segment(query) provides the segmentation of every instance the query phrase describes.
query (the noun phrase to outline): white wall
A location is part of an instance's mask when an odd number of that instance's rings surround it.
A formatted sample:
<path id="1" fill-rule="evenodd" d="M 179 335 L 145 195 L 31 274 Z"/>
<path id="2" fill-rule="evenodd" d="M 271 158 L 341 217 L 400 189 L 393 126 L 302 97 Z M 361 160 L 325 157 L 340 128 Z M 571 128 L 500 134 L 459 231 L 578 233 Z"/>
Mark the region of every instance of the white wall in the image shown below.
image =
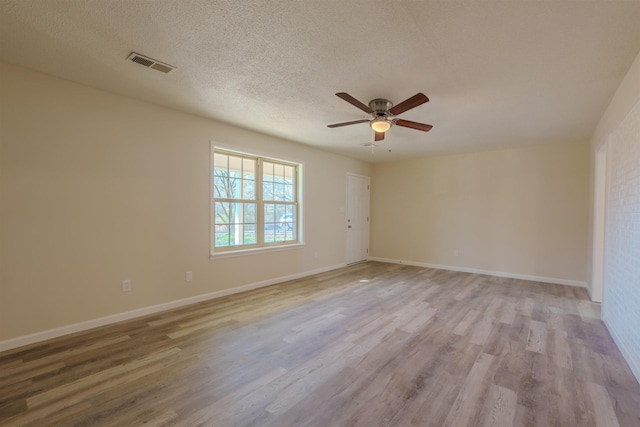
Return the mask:
<path id="1" fill-rule="evenodd" d="M 610 145 L 607 155 L 608 164 L 607 203 L 605 249 L 604 287 L 602 317 L 611 331 L 618 339 L 618 344 L 628 356 L 629 364 L 633 366 L 636 376 L 640 377 L 640 101 L 635 106 L 611 136 Z"/>
<path id="2" fill-rule="evenodd" d="M 594 159 L 604 150 L 607 162 L 607 175 L 605 189 L 605 201 L 604 248 L 594 247 L 594 258 L 603 253 L 604 272 L 602 318 L 636 376 L 640 381 L 640 53 L 639 53 L 599 123 L 592 139 L 592 155 Z M 604 225 L 594 222 L 594 235 L 598 235 L 598 229 Z M 598 218 L 597 212 L 600 207 L 594 203 L 594 218 Z M 599 278 L 591 278 L 596 285 Z"/>
<path id="3" fill-rule="evenodd" d="M 0 64 L 1 125 L 0 130 L 0 212 L 1 224 L 0 343 L 10 339 L 146 307 L 341 265 L 345 262 L 345 239 L 344 214 L 347 172 L 370 176 L 370 165 L 269 136 L 103 92 L 5 64 Z M 214 260 L 209 260 L 209 153 L 211 141 L 304 162 L 305 176 L 304 214 L 306 246 L 297 249 Z M 122 294 L 119 283 L 125 278 L 132 279 L 133 292 Z M 194 283 L 185 284 L 185 271 L 193 271 Z"/>
<path id="4" fill-rule="evenodd" d="M 496 151 L 432 157 L 375 165 L 372 183 L 372 255 L 378 258 L 471 271 L 481 271 L 493 274 L 584 286 L 586 279 L 589 184 L 589 147 L 587 143 L 566 143 Z"/>

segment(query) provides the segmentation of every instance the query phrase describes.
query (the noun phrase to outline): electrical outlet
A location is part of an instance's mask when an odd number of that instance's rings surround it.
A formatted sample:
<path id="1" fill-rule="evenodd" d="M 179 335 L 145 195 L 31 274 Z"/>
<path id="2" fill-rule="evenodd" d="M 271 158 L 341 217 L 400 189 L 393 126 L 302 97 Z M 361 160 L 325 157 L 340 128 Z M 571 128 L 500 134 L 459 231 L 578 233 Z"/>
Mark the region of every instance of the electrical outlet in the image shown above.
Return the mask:
<path id="1" fill-rule="evenodd" d="M 123 282 L 121 283 L 122 287 L 122 292 L 128 292 L 132 290 L 131 281 L 132 280 L 126 279 L 121 281 Z"/>
<path id="2" fill-rule="evenodd" d="M 454 249 L 454 256 L 457 257 L 459 256 L 459 251 L 456 249 Z"/>
<path id="3" fill-rule="evenodd" d="M 192 282 L 193 278 L 193 275 L 191 271 L 187 271 L 185 277 L 186 282 Z"/>

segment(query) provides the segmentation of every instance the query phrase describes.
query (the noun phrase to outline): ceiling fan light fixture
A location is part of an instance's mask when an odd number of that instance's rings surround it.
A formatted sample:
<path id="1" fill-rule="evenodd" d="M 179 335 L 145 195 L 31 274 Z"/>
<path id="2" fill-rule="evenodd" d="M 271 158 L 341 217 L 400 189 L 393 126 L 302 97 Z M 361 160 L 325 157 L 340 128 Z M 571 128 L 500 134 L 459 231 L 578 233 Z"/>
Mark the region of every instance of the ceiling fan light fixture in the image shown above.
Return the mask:
<path id="1" fill-rule="evenodd" d="M 385 118 L 376 118 L 369 123 L 371 127 L 375 132 L 379 132 L 383 133 L 390 129 L 391 125 L 391 121 Z"/>

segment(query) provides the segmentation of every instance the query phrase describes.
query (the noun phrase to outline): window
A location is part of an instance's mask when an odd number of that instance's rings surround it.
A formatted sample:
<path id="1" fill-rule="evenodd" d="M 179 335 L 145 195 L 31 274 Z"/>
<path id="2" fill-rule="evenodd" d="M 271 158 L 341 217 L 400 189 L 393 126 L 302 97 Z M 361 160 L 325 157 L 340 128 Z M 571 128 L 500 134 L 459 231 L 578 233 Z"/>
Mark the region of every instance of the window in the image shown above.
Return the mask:
<path id="1" fill-rule="evenodd" d="M 244 154 L 213 148 L 212 171 L 213 187 L 211 252 L 218 253 L 295 244 L 300 242 L 300 227 L 299 182 L 300 164 Z"/>

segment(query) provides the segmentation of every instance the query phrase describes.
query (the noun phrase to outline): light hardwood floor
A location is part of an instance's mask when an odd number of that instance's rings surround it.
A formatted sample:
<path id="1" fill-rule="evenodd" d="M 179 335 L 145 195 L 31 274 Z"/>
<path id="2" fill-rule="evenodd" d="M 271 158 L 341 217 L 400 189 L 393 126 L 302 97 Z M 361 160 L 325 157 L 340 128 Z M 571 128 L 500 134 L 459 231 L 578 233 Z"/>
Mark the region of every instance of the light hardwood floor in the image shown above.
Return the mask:
<path id="1" fill-rule="evenodd" d="M 599 306 L 590 302 L 584 289 L 479 275 L 371 262 L 88 331 L 0 354 L 0 425 L 113 426 L 159 425 L 196 426 L 468 426 L 640 426 L 640 387 L 599 318 Z"/>

